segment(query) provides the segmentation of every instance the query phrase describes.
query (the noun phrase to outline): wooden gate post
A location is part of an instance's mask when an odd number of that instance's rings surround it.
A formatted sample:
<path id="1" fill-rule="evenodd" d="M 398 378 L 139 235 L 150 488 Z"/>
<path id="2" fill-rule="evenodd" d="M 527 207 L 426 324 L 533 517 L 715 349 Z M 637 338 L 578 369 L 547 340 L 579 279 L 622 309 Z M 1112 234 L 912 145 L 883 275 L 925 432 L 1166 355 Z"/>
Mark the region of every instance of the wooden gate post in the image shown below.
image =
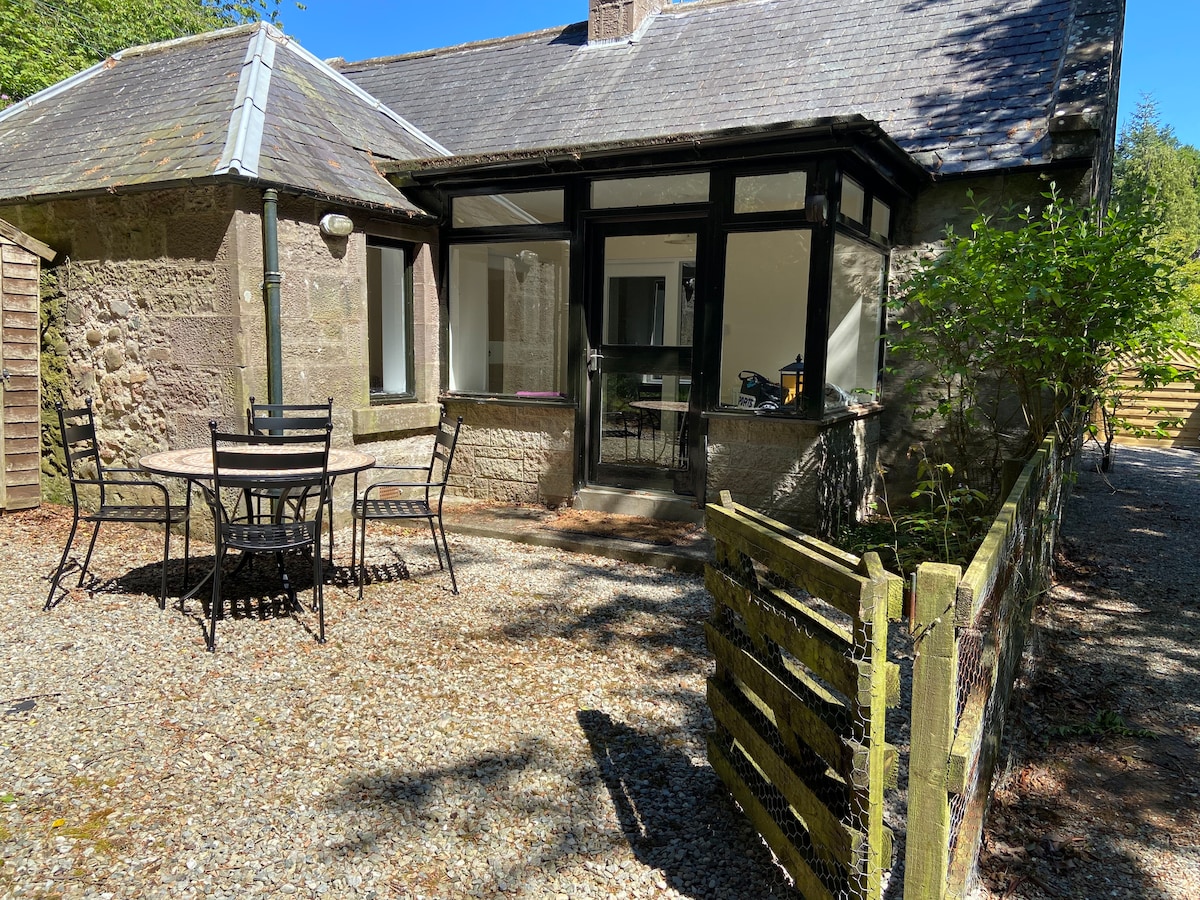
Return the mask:
<path id="1" fill-rule="evenodd" d="M 956 726 L 958 656 L 955 638 L 955 606 L 957 587 L 963 573 L 958 566 L 926 562 L 918 567 L 913 628 L 916 656 L 913 669 L 910 758 L 904 895 L 907 900 L 943 900 L 947 884 L 951 819 L 948 792 L 948 763 Z"/>

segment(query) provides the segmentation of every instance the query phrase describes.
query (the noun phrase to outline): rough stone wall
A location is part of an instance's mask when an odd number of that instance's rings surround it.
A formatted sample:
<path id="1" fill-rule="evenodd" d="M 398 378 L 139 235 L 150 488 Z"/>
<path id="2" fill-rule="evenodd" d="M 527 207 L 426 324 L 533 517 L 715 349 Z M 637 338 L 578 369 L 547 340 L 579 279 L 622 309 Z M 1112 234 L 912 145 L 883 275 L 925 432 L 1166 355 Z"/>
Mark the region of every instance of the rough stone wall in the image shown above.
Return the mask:
<path id="1" fill-rule="evenodd" d="M 1019 172 L 982 178 L 945 180 L 922 193 L 898 225 L 897 232 L 901 236 L 891 254 L 889 292 L 893 297 L 918 258 L 934 256 L 942 245 L 947 225 L 953 225 L 957 234 L 967 234 L 976 214 L 971 207 L 972 202 L 986 212 L 1001 214 L 1007 205 L 1018 210 L 1045 203 L 1041 195 L 1049 190 L 1053 179 L 1061 196 L 1082 202 L 1088 200 L 1092 176 L 1090 167 L 1058 171 L 1051 178 L 1041 173 Z M 938 399 L 929 388 L 913 396 L 905 391 L 918 372 L 890 356 L 884 381 L 879 460 L 887 472 L 889 498 L 893 505 L 902 506 L 911 491 L 920 454 L 911 449 L 937 435 L 938 419 L 913 419 L 913 410 L 933 407 Z M 888 331 L 898 330 L 898 311 L 890 309 Z"/>
<path id="2" fill-rule="evenodd" d="M 574 410 L 570 408 L 502 403 L 485 403 L 447 399 L 446 406 L 451 415 L 463 415 L 464 421 L 451 479 L 453 493 L 481 500 L 504 502 L 539 503 L 554 507 L 564 504 L 573 496 L 573 459 Z"/>
<path id="3" fill-rule="evenodd" d="M 47 277 L 61 304 L 61 351 L 65 357 L 65 383 L 55 389 L 72 405 L 91 395 L 96 401 L 105 456 L 110 464 L 135 465 L 140 456 L 159 449 L 206 444 L 210 419 L 241 431 L 249 398 L 267 399 L 265 312 L 263 297 L 261 193 L 240 186 L 211 186 L 56 201 L 3 208 L 0 216 L 61 252 Z M 431 247 L 420 247 L 413 268 L 418 402 L 372 408 L 367 374 L 365 232 L 416 242 L 430 238 L 430 230 L 350 211 L 358 230 L 343 239 L 322 237 L 317 224 L 323 213 L 347 211 L 312 199 L 283 197 L 279 209 L 282 355 L 285 402 L 335 400 L 335 444 L 362 443 L 384 463 L 427 463 L 432 427 L 437 418 L 439 317 Z"/>
<path id="4" fill-rule="evenodd" d="M 847 418 L 828 423 L 732 415 L 711 417 L 708 421 L 707 475 L 707 497 L 713 501 L 723 489 L 731 492 L 735 500 L 811 534 L 829 537 L 843 525 L 860 520 L 871 499 L 878 440 L 878 416 Z"/>
<path id="5" fill-rule="evenodd" d="M 66 356 L 66 384 L 58 387 L 69 404 L 93 396 L 100 420 L 104 455 L 114 464 L 134 464 L 143 453 L 195 441 L 199 436 L 192 422 L 205 422 L 216 413 L 231 414 L 242 348 L 239 322 L 231 291 L 232 258 L 229 237 L 232 189 L 210 187 L 102 196 L 7 208 L 3 214 L 19 227 L 60 250 L 54 267 L 46 272 L 61 296 L 63 348 Z"/>

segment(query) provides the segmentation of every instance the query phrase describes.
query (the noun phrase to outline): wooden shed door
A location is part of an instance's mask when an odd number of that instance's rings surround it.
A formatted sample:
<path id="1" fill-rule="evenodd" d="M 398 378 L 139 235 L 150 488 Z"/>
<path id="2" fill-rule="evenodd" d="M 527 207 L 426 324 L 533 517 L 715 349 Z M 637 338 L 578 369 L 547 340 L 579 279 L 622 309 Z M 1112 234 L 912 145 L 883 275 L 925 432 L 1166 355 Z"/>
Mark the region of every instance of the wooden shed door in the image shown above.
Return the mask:
<path id="1" fill-rule="evenodd" d="M 49 248 L 0 220 L 0 387 L 0 409 L 3 419 L 0 441 L 3 470 L 0 480 L 0 510 L 9 511 L 34 507 L 40 503 L 40 468 L 39 291 L 40 257 L 53 258 Z"/>

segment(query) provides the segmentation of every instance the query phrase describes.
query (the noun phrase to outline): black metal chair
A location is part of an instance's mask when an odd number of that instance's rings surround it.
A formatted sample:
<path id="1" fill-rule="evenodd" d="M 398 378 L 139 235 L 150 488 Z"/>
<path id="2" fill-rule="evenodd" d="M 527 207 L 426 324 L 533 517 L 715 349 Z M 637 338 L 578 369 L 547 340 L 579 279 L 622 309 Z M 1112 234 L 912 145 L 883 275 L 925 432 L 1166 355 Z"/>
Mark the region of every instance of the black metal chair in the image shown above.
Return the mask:
<path id="1" fill-rule="evenodd" d="M 443 502 L 462 421 L 461 416 L 454 420 L 443 414 L 439 422 L 429 466 L 377 466 L 369 472 L 409 471 L 425 473 L 422 481 L 396 481 L 387 476 L 372 482 L 359 497 L 359 475 L 355 476 L 353 515 L 355 528 L 352 532 L 352 552 L 351 567 L 356 573 L 360 599 L 366 570 L 365 554 L 367 521 L 379 520 L 424 519 L 428 521 L 440 567 L 449 569 L 453 593 L 458 594 L 455 575 L 442 519 Z M 406 498 L 401 495 L 411 490 L 417 494 L 416 498 Z M 362 557 L 357 556 L 357 547 L 361 542 Z M 442 561 L 443 547 L 445 551 L 445 565 Z"/>
<path id="2" fill-rule="evenodd" d="M 222 610 L 222 564 L 230 548 L 247 553 L 274 553 L 283 583 L 293 610 L 298 608 L 295 590 L 288 578 L 282 554 L 296 550 L 309 550 L 313 566 L 314 609 L 318 612 L 318 642 L 324 643 L 323 579 L 320 547 L 322 514 L 327 504 L 329 485 L 327 473 L 332 425 L 326 425 L 323 434 L 240 434 L 219 432 L 215 421 L 211 422 L 214 483 L 204 491 L 214 516 L 216 549 L 207 639 L 208 650 L 214 650 L 216 621 Z M 273 498 L 271 515 L 260 515 L 250 510 L 239 513 L 242 496 L 259 493 Z M 315 514 L 310 518 L 305 515 L 308 500 L 315 500 Z M 228 508 L 222 495 L 230 498 Z"/>
<path id="3" fill-rule="evenodd" d="M 79 585 L 83 584 L 102 522 L 115 522 L 162 525 L 164 533 L 164 544 L 159 609 L 165 609 L 167 589 L 167 564 L 170 554 L 170 535 L 172 526 L 183 525 L 185 542 L 183 584 L 187 584 L 190 547 L 190 521 L 191 493 L 189 488 L 184 505 L 172 504 L 167 486 L 144 477 L 142 470 L 107 466 L 102 463 L 91 398 L 86 398 L 84 407 L 67 410 L 61 402 L 56 405 L 72 498 L 73 516 L 69 534 L 44 607 L 47 611 L 55 605 L 55 598 L 80 521 L 93 523 L 93 530 L 80 572 Z M 95 510 L 84 508 L 88 496 L 81 497 L 81 489 L 98 497 Z M 123 498 L 127 491 L 139 493 L 141 502 L 133 502 Z M 144 502 L 150 494 L 157 496 L 159 502 Z"/>
<path id="4" fill-rule="evenodd" d="M 333 397 L 328 398 L 325 403 L 309 404 L 287 403 L 259 403 L 252 395 L 247 412 L 247 434 L 270 434 L 303 433 L 318 435 L 328 426 L 332 426 L 333 414 Z M 264 507 L 278 497 L 277 492 L 268 491 L 245 495 L 247 504 L 252 505 L 256 513 L 262 516 Z M 331 481 L 327 504 L 329 543 L 329 563 L 333 564 L 335 523 L 332 494 L 333 479 Z"/>

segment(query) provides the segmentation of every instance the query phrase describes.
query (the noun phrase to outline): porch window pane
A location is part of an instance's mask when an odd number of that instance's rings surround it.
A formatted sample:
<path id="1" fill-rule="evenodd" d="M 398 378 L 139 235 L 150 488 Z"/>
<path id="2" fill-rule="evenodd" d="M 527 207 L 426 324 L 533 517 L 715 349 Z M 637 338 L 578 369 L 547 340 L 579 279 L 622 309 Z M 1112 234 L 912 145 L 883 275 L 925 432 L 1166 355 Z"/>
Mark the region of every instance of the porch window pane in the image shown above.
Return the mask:
<path id="1" fill-rule="evenodd" d="M 527 241 L 452 245 L 450 251 L 449 320 L 450 342 L 449 390 L 506 395 L 565 393 L 569 254 L 567 241 Z"/>
<path id="2" fill-rule="evenodd" d="M 367 250 L 368 350 L 370 394 L 374 395 L 411 395 L 413 374 L 412 339 L 411 263 L 410 252 L 401 247 L 368 245 Z"/>
<path id="3" fill-rule="evenodd" d="M 674 204 L 707 202 L 709 198 L 709 176 L 707 172 L 620 179 L 599 180 L 592 184 L 592 208 L 635 207 Z"/>
<path id="4" fill-rule="evenodd" d="M 811 231 L 798 229 L 729 234 L 727 247 L 721 358 L 720 404 L 729 407 L 738 407 L 744 373 L 752 373 L 777 384 L 781 367 L 794 361 L 805 345 L 811 241 Z"/>
<path id="5" fill-rule="evenodd" d="M 872 237 L 886 243 L 890 237 L 890 223 L 891 211 L 889 206 L 878 199 L 873 199 L 872 203 L 871 230 Z"/>
<path id="6" fill-rule="evenodd" d="M 560 190 L 542 190 L 471 196 L 454 197 L 451 202 L 453 227 L 457 228 L 561 223 L 564 218 L 564 192 Z"/>
<path id="7" fill-rule="evenodd" d="M 806 184 L 806 171 L 794 171 L 774 174 L 738 177 L 735 181 L 734 213 L 738 214 L 775 211 L 800 210 L 805 208 Z"/>
<path id="8" fill-rule="evenodd" d="M 863 187 L 853 179 L 847 176 L 843 176 L 840 212 L 847 219 L 860 225 L 864 223 L 866 198 Z"/>
<path id="9" fill-rule="evenodd" d="M 878 399 L 881 321 L 886 256 L 877 249 L 839 233 L 835 236 L 825 399 L 826 411 Z"/>

